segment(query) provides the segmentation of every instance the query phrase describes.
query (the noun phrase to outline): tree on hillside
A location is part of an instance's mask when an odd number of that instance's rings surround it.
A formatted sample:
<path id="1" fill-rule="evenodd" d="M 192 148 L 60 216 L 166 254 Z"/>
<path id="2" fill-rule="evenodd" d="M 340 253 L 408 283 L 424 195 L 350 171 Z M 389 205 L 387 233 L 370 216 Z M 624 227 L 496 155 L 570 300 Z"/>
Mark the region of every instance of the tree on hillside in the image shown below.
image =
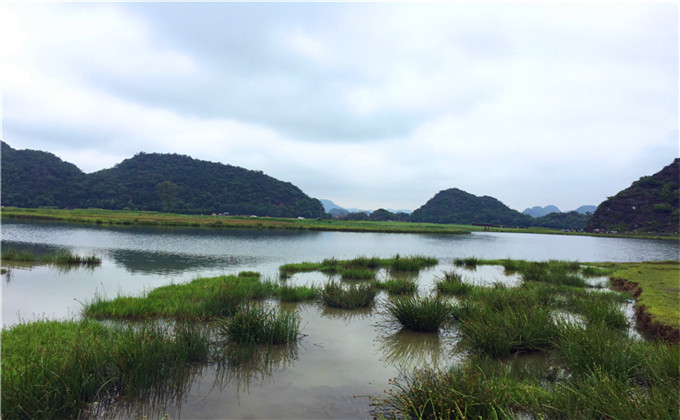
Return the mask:
<path id="1" fill-rule="evenodd" d="M 175 204 L 177 195 L 177 186 L 175 183 L 168 181 L 164 181 L 156 185 L 156 190 L 159 197 L 163 205 L 163 210 L 167 212 L 171 211 L 175 208 Z"/>

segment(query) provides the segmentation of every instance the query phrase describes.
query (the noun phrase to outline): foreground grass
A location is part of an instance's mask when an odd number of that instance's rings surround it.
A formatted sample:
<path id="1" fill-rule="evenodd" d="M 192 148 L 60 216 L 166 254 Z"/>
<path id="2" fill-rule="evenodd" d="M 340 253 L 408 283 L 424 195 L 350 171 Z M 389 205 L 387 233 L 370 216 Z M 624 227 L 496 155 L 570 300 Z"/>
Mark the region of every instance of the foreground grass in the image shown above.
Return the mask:
<path id="1" fill-rule="evenodd" d="M 202 362 L 208 359 L 210 341 L 200 328 L 189 324 L 177 324 L 173 327 L 145 324 L 135 327 L 106 327 L 94 321 L 84 320 L 67 322 L 43 321 L 19 325 L 2 332 L 2 414 L 5 419 L 26 418 L 79 418 L 88 402 L 105 401 L 120 395 L 143 396 L 152 391 L 165 392 L 182 386 L 185 381 L 187 364 Z"/>
<path id="2" fill-rule="evenodd" d="M 458 304 L 452 308 L 453 325 L 460 335 L 459 351 L 472 357 L 449 369 L 419 368 L 403 371 L 399 377 L 391 379 L 384 395 L 373 398 L 377 417 L 430 419 L 449 418 L 649 418 L 676 419 L 679 411 L 678 390 L 680 386 L 680 346 L 662 340 L 646 341 L 628 335 L 628 324 L 621 305 L 627 294 L 594 292 L 571 277 L 585 275 L 580 264 L 566 262 L 532 263 L 505 260 L 506 268 L 521 273 L 524 280 L 521 286 L 514 288 L 469 285 L 458 296 Z M 461 278 L 450 273 L 434 287 L 441 293 L 461 283 Z M 663 271 L 677 275 L 677 264 L 669 264 Z M 519 362 L 523 354 L 536 355 L 531 363 Z M 601 268 L 620 274 L 621 265 Z M 652 270 L 657 264 L 641 264 Z M 657 288 L 664 276 L 658 273 Z"/>

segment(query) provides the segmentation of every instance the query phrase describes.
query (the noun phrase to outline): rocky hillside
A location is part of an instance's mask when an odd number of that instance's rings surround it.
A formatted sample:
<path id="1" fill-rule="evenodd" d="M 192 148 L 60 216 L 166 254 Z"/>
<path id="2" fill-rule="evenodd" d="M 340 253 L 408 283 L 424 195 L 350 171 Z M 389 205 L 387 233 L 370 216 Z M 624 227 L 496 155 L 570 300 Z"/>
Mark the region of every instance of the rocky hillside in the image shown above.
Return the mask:
<path id="1" fill-rule="evenodd" d="M 628 232 L 661 233 L 675 233 L 679 231 L 680 215 L 680 194 L 679 190 L 680 174 L 680 159 L 676 158 L 673 162 L 654 175 L 644 176 L 622 191 L 600 204 L 587 225 L 586 229 L 591 231 L 597 229 L 609 231 Z"/>

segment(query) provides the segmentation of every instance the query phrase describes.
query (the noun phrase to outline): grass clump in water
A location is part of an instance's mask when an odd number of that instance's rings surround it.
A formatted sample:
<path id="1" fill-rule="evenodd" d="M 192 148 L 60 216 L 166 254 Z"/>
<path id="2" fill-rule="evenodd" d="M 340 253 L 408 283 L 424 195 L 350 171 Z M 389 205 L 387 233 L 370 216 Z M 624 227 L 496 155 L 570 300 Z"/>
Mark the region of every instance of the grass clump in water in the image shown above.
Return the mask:
<path id="1" fill-rule="evenodd" d="M 63 250 L 50 254 L 45 255 L 41 257 L 37 257 L 34 253 L 25 250 L 7 249 L 2 252 L 1 259 L 5 261 L 38 262 L 59 265 L 78 265 L 95 266 L 100 265 L 102 261 L 100 257 L 93 255 L 83 257 L 73 253 L 69 250 Z"/>
<path id="2" fill-rule="evenodd" d="M 449 319 L 452 312 L 450 305 L 443 300 L 437 297 L 426 297 L 412 296 L 410 297 L 399 297 L 388 300 L 386 306 L 388 313 L 405 327 L 412 330 L 426 332 L 436 332 Z"/>
<path id="3" fill-rule="evenodd" d="M 475 257 L 468 257 L 466 258 L 457 258 L 453 260 L 454 265 L 459 267 L 462 266 L 469 269 L 475 269 L 480 261 Z"/>
<path id="4" fill-rule="evenodd" d="M 313 300 L 320 295 L 320 291 L 317 287 L 301 286 L 291 286 L 283 284 L 274 287 L 273 294 L 283 302 L 301 302 L 311 300 Z"/>
<path id="5" fill-rule="evenodd" d="M 442 278 L 438 278 L 435 282 L 435 289 L 437 293 L 453 295 L 465 295 L 472 287 L 468 284 L 463 282 L 462 275 L 453 271 L 445 271 Z"/>
<path id="6" fill-rule="evenodd" d="M 403 278 L 390 278 L 386 280 L 376 283 L 378 288 L 386 290 L 388 294 L 393 295 L 405 295 L 412 294 L 417 292 L 418 286 L 415 278 Z"/>
<path id="7" fill-rule="evenodd" d="M 355 267 L 341 268 L 339 272 L 342 280 L 371 280 L 375 279 L 376 274 L 375 270 L 369 268 Z"/>
<path id="8" fill-rule="evenodd" d="M 260 281 L 259 273 L 243 272 L 237 276 L 231 275 L 197 279 L 185 284 L 175 284 L 156 288 L 142 297 L 119 297 L 110 301 L 98 296 L 84 308 L 83 312 L 85 316 L 97 319 L 136 319 L 160 317 L 165 318 L 200 319 L 207 319 L 233 315 L 240 306 L 252 300 L 261 300 L 271 295 L 275 287 L 272 283 Z"/>
<path id="9" fill-rule="evenodd" d="M 297 340 L 300 334 L 300 318 L 296 311 L 277 311 L 273 309 L 266 309 L 258 305 L 254 306 L 247 306 L 240 309 L 230 318 L 224 321 L 220 329 L 225 336 L 233 342 L 244 344 L 267 344 L 272 345 L 281 344 Z"/>
<path id="10" fill-rule="evenodd" d="M 82 320 L 78 321 L 40 321 L 18 325 L 2 331 L 1 345 L 2 349 L 2 418 L 77 418 L 83 415 L 87 403 L 108 400 L 123 395 L 142 397 L 152 391 L 161 393 L 168 389 L 174 389 L 185 381 L 187 375 L 186 364 L 202 362 L 209 358 L 210 339 L 204 330 L 195 324 L 181 323 L 171 327 L 148 323 L 132 327 L 106 327 L 94 321 Z"/>
<path id="11" fill-rule="evenodd" d="M 331 281 L 325 285 L 321 293 L 322 302 L 331 307 L 345 309 L 353 309 L 371 306 L 377 293 L 377 289 L 375 285 L 370 283 L 344 285 L 335 281 Z"/>

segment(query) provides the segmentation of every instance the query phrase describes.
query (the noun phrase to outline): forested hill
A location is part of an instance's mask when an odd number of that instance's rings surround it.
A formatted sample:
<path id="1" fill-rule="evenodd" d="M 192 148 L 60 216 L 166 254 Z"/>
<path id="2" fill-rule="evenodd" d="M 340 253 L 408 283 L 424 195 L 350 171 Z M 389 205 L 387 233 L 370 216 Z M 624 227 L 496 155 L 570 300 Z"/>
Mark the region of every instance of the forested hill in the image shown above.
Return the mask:
<path id="1" fill-rule="evenodd" d="M 599 205 L 587 226 L 588 230 L 600 229 L 623 232 L 672 233 L 678 232 L 680 219 L 680 194 L 679 190 L 680 172 L 680 158 L 676 158 L 673 162 L 654 175 L 641 177 L 628 188 L 621 191 L 614 196 L 609 198 Z"/>
<path id="2" fill-rule="evenodd" d="M 449 223 L 458 224 L 483 224 L 516 227 L 529 227 L 534 226 L 561 229 L 570 229 L 579 230 L 584 228 L 590 216 L 575 212 L 563 213 L 552 213 L 542 217 L 534 218 L 511 209 L 497 199 L 487 196 L 479 197 L 456 188 L 452 188 L 438 193 L 424 205 L 412 213 L 411 220 L 415 222 Z"/>
<path id="3" fill-rule="evenodd" d="M 413 212 L 410 219 L 415 222 L 425 222 L 459 224 L 470 224 L 475 223 L 510 226 L 524 226 L 528 225 L 530 217 L 508 207 L 497 199 L 487 196 L 479 197 L 456 188 L 452 188 L 438 193 L 424 205 Z"/>
<path id="4" fill-rule="evenodd" d="M 110 168 L 86 175 L 73 165 L 66 163 L 49 153 L 36 151 L 15 150 L 2 142 L 2 204 L 6 206 L 31 207 L 46 206 L 67 207 L 169 211 L 184 213 L 222 213 L 282 217 L 322 217 L 325 211 L 319 200 L 311 198 L 291 183 L 280 181 L 263 173 L 233 166 L 194 159 L 185 155 L 172 154 L 140 153 Z"/>

